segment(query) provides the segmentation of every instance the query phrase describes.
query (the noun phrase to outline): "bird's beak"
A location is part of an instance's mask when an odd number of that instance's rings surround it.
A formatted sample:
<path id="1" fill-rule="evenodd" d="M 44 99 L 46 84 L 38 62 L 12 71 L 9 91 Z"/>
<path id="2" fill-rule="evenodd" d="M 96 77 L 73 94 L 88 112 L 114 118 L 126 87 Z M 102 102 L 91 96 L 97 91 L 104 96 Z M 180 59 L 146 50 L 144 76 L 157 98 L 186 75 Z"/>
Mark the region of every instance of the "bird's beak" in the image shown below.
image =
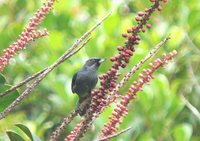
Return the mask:
<path id="1" fill-rule="evenodd" d="M 106 58 L 103 58 L 98 61 L 100 64 L 106 60 Z"/>

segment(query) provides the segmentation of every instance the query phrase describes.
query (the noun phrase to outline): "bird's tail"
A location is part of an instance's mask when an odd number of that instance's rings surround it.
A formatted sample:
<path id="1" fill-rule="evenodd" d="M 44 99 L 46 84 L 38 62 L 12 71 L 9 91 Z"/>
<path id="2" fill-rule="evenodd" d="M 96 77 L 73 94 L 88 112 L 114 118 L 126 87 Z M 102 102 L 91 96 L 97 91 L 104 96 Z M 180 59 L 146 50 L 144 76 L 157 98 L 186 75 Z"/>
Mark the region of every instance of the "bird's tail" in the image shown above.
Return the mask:
<path id="1" fill-rule="evenodd" d="M 86 111 L 88 110 L 91 103 L 91 96 L 88 96 L 84 98 L 79 98 L 79 100 L 76 107 L 76 110 L 79 114 L 81 116 L 85 115 Z"/>

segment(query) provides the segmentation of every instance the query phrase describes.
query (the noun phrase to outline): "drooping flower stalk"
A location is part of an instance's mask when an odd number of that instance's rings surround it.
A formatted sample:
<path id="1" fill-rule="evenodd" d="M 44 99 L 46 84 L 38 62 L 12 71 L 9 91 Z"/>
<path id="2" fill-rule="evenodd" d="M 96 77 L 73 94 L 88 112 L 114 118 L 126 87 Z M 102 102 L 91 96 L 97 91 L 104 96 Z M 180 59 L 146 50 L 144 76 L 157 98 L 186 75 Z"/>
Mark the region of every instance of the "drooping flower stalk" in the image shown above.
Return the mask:
<path id="1" fill-rule="evenodd" d="M 46 35 L 48 35 L 48 33 L 46 29 L 42 32 L 40 32 L 37 28 L 39 24 L 43 21 L 46 16 L 50 11 L 53 7 L 55 0 L 47 0 L 40 9 L 37 10 L 34 17 L 30 19 L 28 25 L 26 26 L 21 34 L 17 40 L 17 41 L 12 44 L 6 49 L 3 50 L 3 54 L 0 58 L 0 72 L 3 71 L 3 70 L 8 63 L 10 58 L 11 58 L 19 51 L 23 49 L 32 41 L 38 38 L 42 37 Z"/>
<path id="2" fill-rule="evenodd" d="M 100 136 L 101 136 L 101 138 L 114 134 L 117 131 L 118 127 L 117 125 L 123 122 L 121 120 L 120 118 L 126 116 L 128 113 L 128 105 L 131 100 L 135 98 L 137 92 L 142 90 L 143 85 L 149 83 L 152 78 L 153 80 L 154 76 L 152 74 L 161 67 L 165 65 L 177 54 L 176 50 L 174 50 L 170 52 L 169 55 L 163 54 L 163 60 L 159 59 L 159 58 L 153 61 L 155 62 L 149 64 L 150 68 L 148 69 L 143 69 L 143 73 L 140 73 L 139 76 L 140 79 L 136 82 L 135 80 L 131 86 L 130 85 L 129 91 L 126 95 L 122 96 L 121 102 L 116 105 L 117 106 L 114 110 L 112 114 L 112 116 L 107 124 L 105 124 Z"/>

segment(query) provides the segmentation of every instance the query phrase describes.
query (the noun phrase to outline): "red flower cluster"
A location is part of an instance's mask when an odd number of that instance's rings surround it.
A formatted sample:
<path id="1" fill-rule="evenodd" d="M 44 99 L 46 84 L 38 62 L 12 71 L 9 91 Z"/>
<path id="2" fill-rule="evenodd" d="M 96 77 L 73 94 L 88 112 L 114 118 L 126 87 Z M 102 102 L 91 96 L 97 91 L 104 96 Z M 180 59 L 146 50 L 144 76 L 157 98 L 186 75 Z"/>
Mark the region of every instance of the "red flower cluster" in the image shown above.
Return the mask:
<path id="1" fill-rule="evenodd" d="M 151 75 L 160 67 L 162 67 L 162 66 L 167 64 L 169 60 L 170 60 L 177 54 L 176 50 L 173 51 L 168 54 L 170 55 L 163 54 L 163 60 L 159 59 L 159 58 L 154 61 L 154 62 L 149 64 L 149 66 L 152 68 L 147 69 L 143 69 L 143 73 L 139 74 L 140 79 L 139 80 L 138 82 L 134 81 L 132 85 L 130 86 L 129 91 L 125 96 L 123 96 L 119 104 L 115 105 L 117 106 L 112 114 L 112 117 L 110 117 L 110 121 L 106 124 L 105 124 L 103 129 L 102 130 L 101 136 L 102 138 L 112 134 L 116 132 L 118 128 L 117 124 L 123 122 L 119 119 L 123 116 L 125 116 L 128 114 L 128 110 L 127 108 L 129 101 L 135 98 L 137 92 L 142 90 L 142 86 L 150 82 L 150 80 L 154 78 L 155 77 Z"/>
<path id="2" fill-rule="evenodd" d="M 67 136 L 68 137 L 63 140 L 65 141 L 70 141 L 74 139 L 76 135 L 76 134 L 80 129 L 82 125 L 82 122 L 81 122 L 77 124 L 74 129 L 70 134 L 71 135 Z"/>
<path id="3" fill-rule="evenodd" d="M 165 0 L 153 0 L 155 1 L 150 1 L 154 3 L 150 8 L 146 8 L 144 12 L 140 12 L 136 15 L 135 20 L 137 21 L 137 25 L 132 27 L 131 28 L 127 30 L 127 32 L 122 34 L 122 37 L 127 39 L 126 40 L 123 46 L 118 46 L 117 49 L 119 52 L 119 54 L 115 56 L 110 58 L 110 59 L 113 63 L 112 67 L 106 73 L 99 76 L 100 81 L 101 85 L 99 89 L 96 89 L 91 92 L 92 100 L 90 107 L 87 111 L 86 116 L 85 114 L 85 119 L 82 120 L 83 122 L 82 126 L 79 131 L 74 132 L 74 131 L 70 133 L 71 134 L 67 137 L 72 136 L 76 138 L 74 139 L 79 139 L 85 132 L 87 127 L 90 126 L 91 122 L 102 112 L 102 109 L 104 109 L 108 103 L 107 99 L 109 96 L 112 97 L 111 94 L 116 94 L 112 92 L 114 91 L 116 87 L 116 82 L 118 78 L 118 72 L 120 67 L 125 68 L 129 62 L 130 58 L 132 57 L 135 50 L 135 46 L 139 44 L 141 39 L 141 38 L 138 34 L 141 32 L 145 32 L 147 28 L 151 28 L 151 24 L 147 23 L 151 15 L 156 9 L 160 11 L 163 8 L 160 6 L 160 2 L 168 2 Z M 120 123 L 120 117 L 123 116 L 127 115 L 128 111 L 126 106 L 128 105 L 130 99 L 134 98 L 134 94 L 127 94 L 126 96 L 122 96 L 122 103 L 118 104 L 111 118 L 109 123 L 105 125 L 105 127 L 102 131 L 102 137 L 104 137 L 111 134 L 116 131 L 117 127 L 117 123 Z M 150 79 L 144 79 L 143 82 L 145 82 Z M 140 88 L 138 85 L 137 90 L 140 90 L 141 86 Z M 109 95 L 107 94 L 110 93 Z"/>
<path id="4" fill-rule="evenodd" d="M 3 54 L 0 58 L 0 72 L 3 71 L 3 70 L 8 63 L 10 58 L 11 58 L 19 51 L 25 48 L 25 46 L 29 44 L 29 42 L 35 40 L 33 39 L 39 38 L 48 34 L 49 33 L 45 30 L 41 34 L 39 31 L 35 31 L 37 30 L 37 26 L 43 21 L 45 17 L 49 12 L 51 10 L 54 3 L 54 0 L 47 0 L 47 2 L 36 12 L 34 17 L 30 19 L 29 23 L 27 27 L 26 26 L 23 32 L 22 32 L 18 40 L 12 44 L 7 49 L 3 50 Z"/>
<path id="5" fill-rule="evenodd" d="M 117 72 L 118 73 L 120 67 L 123 68 L 125 68 L 129 62 L 130 59 L 133 55 L 134 50 L 135 52 L 135 46 L 138 45 L 141 38 L 138 34 L 141 32 L 143 32 L 147 29 L 143 28 L 146 26 L 148 29 L 152 26 L 151 25 L 147 23 L 151 15 L 154 11 L 160 7 L 160 1 L 167 2 L 166 0 L 155 0 L 154 3 L 155 4 L 150 7 L 152 8 L 146 8 L 144 12 L 142 11 L 138 12 L 138 13 L 135 18 L 137 22 L 137 26 L 133 26 L 132 28 L 127 29 L 127 33 L 123 33 L 122 36 L 123 37 L 127 39 L 125 42 L 126 43 L 122 46 L 118 46 L 117 49 L 119 52 L 119 54 L 115 56 L 110 58 L 110 59 L 113 63 L 112 67 L 108 70 L 108 72 L 99 76 L 100 81 L 101 85 L 99 90 L 95 90 L 93 93 L 94 96 L 93 101 L 93 108 L 95 104 L 98 108 L 98 110 L 95 108 L 94 107 L 94 111 L 91 110 L 91 113 L 95 113 L 95 111 L 99 111 L 100 111 L 103 106 L 105 106 L 105 98 L 106 98 L 105 94 L 109 94 L 108 93 L 113 91 L 116 86 L 116 82 L 118 78 Z"/>

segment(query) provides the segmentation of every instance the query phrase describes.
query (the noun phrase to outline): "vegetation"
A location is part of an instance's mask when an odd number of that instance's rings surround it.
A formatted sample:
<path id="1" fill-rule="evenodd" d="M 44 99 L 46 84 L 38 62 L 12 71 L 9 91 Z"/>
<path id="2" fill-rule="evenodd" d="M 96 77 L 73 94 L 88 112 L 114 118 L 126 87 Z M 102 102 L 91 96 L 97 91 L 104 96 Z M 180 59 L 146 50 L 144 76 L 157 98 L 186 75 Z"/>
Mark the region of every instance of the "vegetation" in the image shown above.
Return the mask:
<path id="1" fill-rule="evenodd" d="M 122 33 L 126 33 L 127 29 L 137 24 L 135 17 L 139 12 L 152 5 L 152 0 L 119 1 L 81 0 L 67 1 L 61 0 L 54 3 L 53 8 L 41 23 L 38 28 L 41 32 L 33 33 L 33 39 L 26 46 L 24 50 L 20 49 L 18 53 L 12 57 L 2 70 L 0 77 L 0 93 L 30 76 L 52 64 L 79 38 L 104 16 L 112 10 L 112 14 L 91 34 L 92 39 L 77 53 L 58 66 L 48 74 L 32 92 L 4 118 L 0 120 L 0 140 L 4 141 L 9 140 L 8 136 L 15 136 L 14 133 L 21 135 L 18 139 L 30 140 L 28 137 L 32 136 L 33 140 L 49 140 L 52 133 L 59 126 L 62 119 L 71 113 L 74 109 L 78 100 L 77 95 L 71 93 L 71 80 L 73 75 L 84 63 L 89 58 L 93 57 L 108 58 L 100 68 L 99 75 L 106 73 L 111 68 L 112 62 L 108 59 L 118 54 L 117 45 L 123 45 L 126 39 L 122 38 Z M 198 0 L 185 0 L 181 1 L 177 0 L 170 0 L 166 3 L 162 3 L 162 12 L 155 11 L 148 22 L 151 26 L 151 29 L 146 29 L 145 33 L 140 33 L 141 39 L 140 44 L 135 47 L 135 51 L 126 68 L 119 68 L 120 73 L 119 80 L 124 76 L 160 42 L 169 35 L 171 38 L 158 52 L 152 59 L 162 56 L 164 52 L 168 53 L 173 50 L 177 50 L 177 54 L 171 62 L 167 65 L 155 72 L 155 79 L 151 80 L 150 84 L 143 87 L 143 91 L 138 92 L 136 98 L 129 103 L 128 110 L 128 114 L 123 120 L 118 131 L 131 127 L 130 130 L 112 140 L 159 140 L 196 141 L 200 140 L 200 116 L 199 112 L 200 106 L 199 101 L 200 81 L 199 66 L 200 60 L 200 6 Z M 35 0 L 12 0 L 14 1 L 4 0 L 0 2 L 0 45 L 0 54 L 3 55 L 3 50 L 16 41 L 23 30 L 28 24 L 30 19 L 41 6 L 43 2 Z M 109 116 L 112 115 L 113 110 L 117 106 L 113 102 L 94 122 L 95 129 L 87 131 L 82 140 L 93 140 L 99 138 L 102 129 L 109 120 Z M 0 110 L 1 112 L 19 95 L 32 83 L 27 83 L 25 86 L 0 99 Z M 138 80 L 138 76 L 143 68 L 148 68 L 151 59 L 146 63 L 144 63 L 139 71 L 134 74 L 128 82 L 120 89 L 119 94 L 125 95 L 134 80 Z M 81 116 L 77 116 L 66 128 L 59 138 L 59 140 L 64 140 L 81 120 Z M 99 80 L 97 88 L 101 85 Z"/>

